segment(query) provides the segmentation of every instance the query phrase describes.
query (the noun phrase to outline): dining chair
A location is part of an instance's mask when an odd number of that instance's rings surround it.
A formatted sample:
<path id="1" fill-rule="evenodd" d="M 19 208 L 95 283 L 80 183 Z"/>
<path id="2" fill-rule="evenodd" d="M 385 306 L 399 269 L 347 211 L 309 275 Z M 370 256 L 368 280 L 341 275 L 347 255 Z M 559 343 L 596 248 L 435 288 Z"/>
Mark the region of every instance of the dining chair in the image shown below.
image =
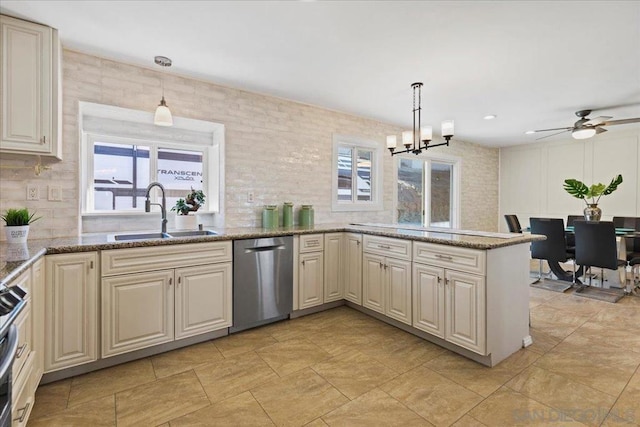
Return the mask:
<path id="1" fill-rule="evenodd" d="M 510 232 L 515 233 L 522 233 L 522 228 L 517 216 L 518 215 L 512 214 L 505 214 L 504 217 L 507 223 L 508 228 Z"/>
<path id="2" fill-rule="evenodd" d="M 532 258 L 540 260 L 547 260 L 550 264 L 553 263 L 567 262 L 568 260 L 573 259 L 573 255 L 567 251 L 567 246 L 564 223 L 563 219 L 549 218 L 530 218 L 530 229 L 532 234 L 546 235 L 546 240 L 531 242 L 531 254 Z M 575 284 L 575 264 L 573 265 L 573 281 Z M 540 264 L 539 278 L 542 279 L 542 269 Z"/>
<path id="3" fill-rule="evenodd" d="M 640 258 L 640 236 L 636 237 L 625 237 L 626 253 L 627 254 L 626 259 L 629 263 L 633 258 Z M 617 228 L 624 228 L 635 229 L 637 233 L 640 232 L 640 217 L 614 217 L 613 220 L 614 226 Z"/>
<path id="4" fill-rule="evenodd" d="M 585 273 L 588 267 L 589 287 L 592 283 L 591 267 L 601 267 L 601 282 L 604 282 L 604 269 L 617 270 L 618 268 L 627 265 L 626 260 L 622 260 L 618 259 L 618 254 L 614 222 L 610 221 L 577 221 L 574 225 L 576 247 L 575 262 L 580 265 L 585 266 Z"/>
<path id="5" fill-rule="evenodd" d="M 573 233 L 568 232 L 566 235 L 568 251 L 575 256 L 575 237 Z M 573 226 L 576 221 L 584 221 L 584 215 L 568 215 L 566 226 Z"/>

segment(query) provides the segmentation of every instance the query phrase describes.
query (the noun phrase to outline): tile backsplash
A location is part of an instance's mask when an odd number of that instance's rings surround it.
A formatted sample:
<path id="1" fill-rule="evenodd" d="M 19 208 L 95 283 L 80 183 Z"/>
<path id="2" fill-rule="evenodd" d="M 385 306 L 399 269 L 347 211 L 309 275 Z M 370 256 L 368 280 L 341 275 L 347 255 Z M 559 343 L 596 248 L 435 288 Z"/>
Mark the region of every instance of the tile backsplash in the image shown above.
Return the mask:
<path id="1" fill-rule="evenodd" d="M 142 229 L 156 229 L 159 225 L 159 215 L 134 215 L 124 218 L 80 217 L 78 102 L 83 101 L 153 112 L 158 102 L 162 78 L 164 82 L 165 97 L 174 115 L 225 124 L 225 185 L 224 212 L 219 215 L 202 216 L 205 225 L 234 227 L 260 226 L 262 206 L 290 201 L 298 208 L 302 204 L 314 205 L 316 223 L 355 222 L 392 222 L 394 189 L 393 158 L 383 149 L 383 210 L 371 212 L 331 212 L 332 134 L 352 135 L 369 140 L 379 141 L 383 148 L 386 135 L 403 131 L 399 127 L 365 118 L 278 98 L 221 86 L 211 83 L 105 59 L 69 50 L 63 51 L 63 161 L 43 160 L 50 169 L 35 177 L 33 169 L 0 169 L 0 209 L 25 206 L 36 210 L 43 218 L 31 227 L 30 238 L 70 237 L 79 233 Z M 497 231 L 498 219 L 498 149 L 453 140 L 450 147 L 440 147 L 432 150 L 462 159 L 461 194 L 461 228 Z M 2 166 L 33 166 L 37 157 L 3 154 L 0 160 Z M 62 187 L 62 201 L 47 201 L 48 185 Z M 40 193 L 40 201 L 26 201 L 26 185 L 36 185 Z M 255 195 L 254 203 L 248 203 L 247 196 L 250 191 Z"/>

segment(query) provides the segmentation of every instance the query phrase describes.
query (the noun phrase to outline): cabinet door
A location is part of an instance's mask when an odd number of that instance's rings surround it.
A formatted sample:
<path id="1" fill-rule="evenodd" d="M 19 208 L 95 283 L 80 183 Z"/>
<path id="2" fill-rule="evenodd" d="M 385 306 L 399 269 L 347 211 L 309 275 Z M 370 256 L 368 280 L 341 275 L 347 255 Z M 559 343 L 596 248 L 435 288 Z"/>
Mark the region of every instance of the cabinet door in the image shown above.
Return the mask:
<path id="1" fill-rule="evenodd" d="M 323 252 L 311 252 L 299 254 L 299 309 L 302 309 L 323 304 L 324 299 L 323 297 L 324 279 L 324 261 Z"/>
<path id="2" fill-rule="evenodd" d="M 478 353 L 485 354 L 486 347 L 485 300 L 485 277 L 449 270 L 445 270 L 446 286 L 445 310 L 446 314 L 445 335 L 446 340 Z"/>
<path id="3" fill-rule="evenodd" d="M 385 292 L 384 288 L 385 276 L 383 267 L 385 259 L 381 256 L 368 253 L 363 253 L 363 260 L 362 290 L 363 294 L 363 306 L 380 313 L 385 313 L 384 305 Z"/>
<path id="4" fill-rule="evenodd" d="M 344 252 L 343 261 L 344 295 L 345 299 L 357 304 L 362 305 L 362 234 L 345 233 Z"/>
<path id="5" fill-rule="evenodd" d="M 444 300 L 444 269 L 425 265 L 424 264 L 414 263 L 413 268 L 413 325 L 414 327 L 444 339 L 445 322 Z"/>
<path id="6" fill-rule="evenodd" d="M 175 272 L 176 284 L 175 299 L 175 338 L 178 339 L 213 331 L 231 326 L 232 322 L 232 263 L 223 263 L 178 269 Z"/>
<path id="7" fill-rule="evenodd" d="M 386 315 L 411 326 L 412 316 L 411 317 L 412 310 L 411 271 L 411 262 L 403 260 L 390 258 L 386 258 L 384 268 L 386 275 L 386 302 L 385 311 Z"/>
<path id="8" fill-rule="evenodd" d="M 344 294 L 344 279 L 342 274 L 343 254 L 343 233 L 330 233 L 324 235 L 324 301 L 325 303 L 342 299 Z"/>
<path id="9" fill-rule="evenodd" d="M 46 256 L 45 319 L 45 371 L 48 372 L 70 367 L 97 360 L 97 321 L 98 309 L 97 286 L 97 254 L 93 252 L 83 253 L 52 255 Z"/>
<path id="10" fill-rule="evenodd" d="M 34 370 L 34 387 L 37 387 L 44 372 L 44 334 L 45 324 L 44 320 L 45 306 L 45 263 L 43 257 L 33 264 L 31 268 L 32 284 L 31 305 L 32 303 L 32 335 L 33 349 L 35 353 Z"/>
<path id="11" fill-rule="evenodd" d="M 102 358 L 133 351 L 174 340 L 174 291 L 173 287 L 174 269 L 143 273 L 102 278 Z"/>
<path id="12" fill-rule="evenodd" d="M 48 154 L 52 152 L 51 114 L 52 108 L 52 29 L 44 26 L 8 17 L 2 16 L 0 20 L 2 36 L 2 79 L 2 138 L 0 146 L 3 150 Z"/>

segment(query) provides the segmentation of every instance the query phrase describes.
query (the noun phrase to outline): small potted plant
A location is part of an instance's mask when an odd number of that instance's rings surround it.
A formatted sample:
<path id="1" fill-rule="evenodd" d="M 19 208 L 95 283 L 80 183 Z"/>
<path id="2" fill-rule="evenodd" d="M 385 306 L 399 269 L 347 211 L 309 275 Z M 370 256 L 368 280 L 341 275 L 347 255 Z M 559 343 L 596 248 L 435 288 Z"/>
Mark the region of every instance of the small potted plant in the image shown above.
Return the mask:
<path id="1" fill-rule="evenodd" d="M 614 177 L 608 186 L 602 183 L 594 184 L 589 187 L 581 181 L 574 179 L 565 179 L 563 188 L 572 196 L 584 200 L 587 206 L 584 210 L 585 219 L 589 221 L 599 221 L 601 217 L 602 212 L 598 205 L 600 198 L 604 195 L 612 194 L 623 181 L 623 177 L 619 174 L 618 176 Z"/>
<path id="2" fill-rule="evenodd" d="M 5 230 L 7 243 L 25 243 L 27 240 L 29 229 L 29 225 L 39 219 L 41 217 L 35 217 L 35 213 L 29 213 L 28 208 L 17 209 L 9 208 L 0 216 L 5 222 Z"/>
<path id="3" fill-rule="evenodd" d="M 195 212 L 204 204 L 205 196 L 202 190 L 195 190 L 191 187 L 191 191 L 183 198 L 178 199 L 175 205 L 171 210 L 176 211 L 175 224 L 175 229 L 188 229 L 196 227 L 196 217 L 188 214 L 191 212 Z"/>

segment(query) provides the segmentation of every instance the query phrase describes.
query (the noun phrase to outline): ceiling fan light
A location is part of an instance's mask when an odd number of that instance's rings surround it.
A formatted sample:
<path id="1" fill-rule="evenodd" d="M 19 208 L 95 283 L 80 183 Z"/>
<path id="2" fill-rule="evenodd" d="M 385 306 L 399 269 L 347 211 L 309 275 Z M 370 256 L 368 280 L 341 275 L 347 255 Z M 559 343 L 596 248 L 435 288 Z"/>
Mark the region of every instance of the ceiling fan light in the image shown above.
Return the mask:
<path id="1" fill-rule="evenodd" d="M 584 128 L 580 129 L 576 129 L 572 131 L 572 137 L 575 139 L 587 139 L 593 137 L 596 133 L 596 132 L 595 128 Z"/>
<path id="2" fill-rule="evenodd" d="M 173 122 L 171 112 L 166 103 L 166 102 L 163 96 L 162 99 L 156 110 L 154 117 L 154 124 L 160 126 L 172 126 Z"/>

